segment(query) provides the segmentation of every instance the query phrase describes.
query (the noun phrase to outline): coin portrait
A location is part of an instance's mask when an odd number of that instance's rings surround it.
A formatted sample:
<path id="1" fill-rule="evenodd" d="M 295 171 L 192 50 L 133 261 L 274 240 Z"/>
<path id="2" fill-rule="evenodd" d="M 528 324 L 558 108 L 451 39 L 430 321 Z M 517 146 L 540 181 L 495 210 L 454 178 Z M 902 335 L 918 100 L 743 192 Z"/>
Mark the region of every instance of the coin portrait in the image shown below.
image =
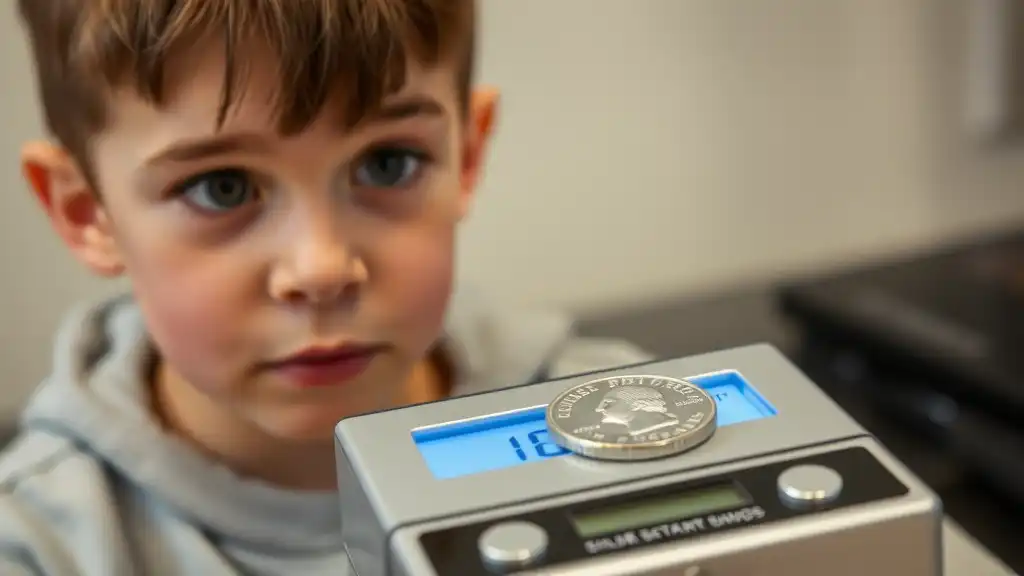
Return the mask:
<path id="1" fill-rule="evenodd" d="M 655 389 L 639 386 L 624 386 L 609 390 L 603 397 L 595 411 L 602 415 L 602 424 L 615 424 L 625 427 L 628 434 L 635 436 L 678 425 L 680 421 L 676 415 L 668 411 L 667 403 L 661 392 Z"/>

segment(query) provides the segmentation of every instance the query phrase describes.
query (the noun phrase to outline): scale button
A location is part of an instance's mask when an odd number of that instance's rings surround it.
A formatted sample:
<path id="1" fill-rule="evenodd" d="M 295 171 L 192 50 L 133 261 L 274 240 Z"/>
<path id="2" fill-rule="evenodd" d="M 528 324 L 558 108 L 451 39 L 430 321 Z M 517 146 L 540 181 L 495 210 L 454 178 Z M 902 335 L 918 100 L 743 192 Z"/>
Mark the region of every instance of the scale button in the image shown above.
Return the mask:
<path id="1" fill-rule="evenodd" d="M 843 479 L 841 475 L 831 468 L 818 465 L 797 465 L 787 469 L 779 476 L 777 485 L 780 496 L 785 503 L 793 507 L 804 507 L 825 504 L 835 500 L 841 493 L 843 486 Z"/>
<path id="2" fill-rule="evenodd" d="M 545 531 L 535 524 L 523 521 L 512 521 L 495 525 L 484 531 L 479 538 L 478 547 L 481 555 L 486 563 L 496 568 L 512 568 L 525 566 L 541 558 L 547 549 L 548 543 L 548 537 Z"/>

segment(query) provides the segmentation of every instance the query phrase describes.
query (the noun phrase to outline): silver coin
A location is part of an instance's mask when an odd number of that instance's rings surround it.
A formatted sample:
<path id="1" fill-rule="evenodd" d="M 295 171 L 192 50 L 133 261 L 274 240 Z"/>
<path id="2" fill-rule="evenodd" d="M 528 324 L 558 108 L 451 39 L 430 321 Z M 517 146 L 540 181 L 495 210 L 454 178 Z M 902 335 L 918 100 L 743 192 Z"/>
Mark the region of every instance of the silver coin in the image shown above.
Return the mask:
<path id="1" fill-rule="evenodd" d="M 571 387 L 559 395 L 547 408 L 546 417 L 551 439 L 562 447 L 583 456 L 606 460 L 642 460 L 663 457 L 684 452 L 700 445 L 713 435 L 717 427 L 717 406 L 713 398 L 699 387 L 680 379 L 654 375 L 629 375 L 602 378 Z"/>

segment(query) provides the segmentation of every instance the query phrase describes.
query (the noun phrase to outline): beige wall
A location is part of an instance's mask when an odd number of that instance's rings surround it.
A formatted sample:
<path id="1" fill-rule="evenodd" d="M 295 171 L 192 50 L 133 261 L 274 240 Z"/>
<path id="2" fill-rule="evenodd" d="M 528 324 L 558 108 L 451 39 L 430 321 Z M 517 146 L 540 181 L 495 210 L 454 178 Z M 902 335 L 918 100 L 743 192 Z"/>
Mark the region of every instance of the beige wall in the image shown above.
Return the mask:
<path id="1" fill-rule="evenodd" d="M 842 262 L 1024 217 L 1024 163 L 1018 150 L 984 150 L 962 137 L 961 68 L 962 2 L 914 0 L 486 0 L 483 21 L 481 78 L 505 88 L 504 114 L 478 210 L 462 241 L 462 271 L 509 298 L 543 300 L 582 308 L 631 302 L 644 296 L 691 292 Z M 0 230 L 5 281 L 0 288 L 0 365 L 4 368 L 7 404 L 17 403 L 46 370 L 54 323 L 70 303 L 110 288 L 88 279 L 61 251 L 25 193 L 15 164 L 18 142 L 41 133 L 23 42 L 8 1 L 0 11 L 0 77 L 5 81 L 0 142 Z"/>

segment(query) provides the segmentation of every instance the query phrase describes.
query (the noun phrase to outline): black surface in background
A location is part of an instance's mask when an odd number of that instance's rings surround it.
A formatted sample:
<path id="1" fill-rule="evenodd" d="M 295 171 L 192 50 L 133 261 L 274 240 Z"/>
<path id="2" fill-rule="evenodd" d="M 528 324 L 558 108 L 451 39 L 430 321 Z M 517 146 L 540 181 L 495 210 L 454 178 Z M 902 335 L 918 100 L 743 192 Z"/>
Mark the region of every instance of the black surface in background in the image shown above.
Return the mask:
<path id="1" fill-rule="evenodd" d="M 1018 533 L 1024 514 L 1000 498 L 983 482 L 965 470 L 940 447 L 873 406 L 858 389 L 816 367 L 810 359 L 799 332 L 789 325 L 777 309 L 774 289 L 764 288 L 700 299 L 656 305 L 588 320 L 579 326 L 581 334 L 626 338 L 659 357 L 680 357 L 756 343 L 771 343 L 792 360 L 849 414 L 874 435 L 906 465 L 941 496 L 947 513 L 969 533 L 1016 572 L 1024 573 L 1024 548 Z"/>
<path id="2" fill-rule="evenodd" d="M 1016 228 L 1010 232 L 983 236 L 890 260 L 863 265 L 853 269 L 800 280 L 783 287 L 779 293 L 782 310 L 818 334 L 834 334 L 872 357 L 896 362 L 900 370 L 917 373 L 920 377 L 989 411 L 1013 418 L 1024 412 L 1024 356 L 1019 345 L 1024 339 L 1024 232 Z"/>

